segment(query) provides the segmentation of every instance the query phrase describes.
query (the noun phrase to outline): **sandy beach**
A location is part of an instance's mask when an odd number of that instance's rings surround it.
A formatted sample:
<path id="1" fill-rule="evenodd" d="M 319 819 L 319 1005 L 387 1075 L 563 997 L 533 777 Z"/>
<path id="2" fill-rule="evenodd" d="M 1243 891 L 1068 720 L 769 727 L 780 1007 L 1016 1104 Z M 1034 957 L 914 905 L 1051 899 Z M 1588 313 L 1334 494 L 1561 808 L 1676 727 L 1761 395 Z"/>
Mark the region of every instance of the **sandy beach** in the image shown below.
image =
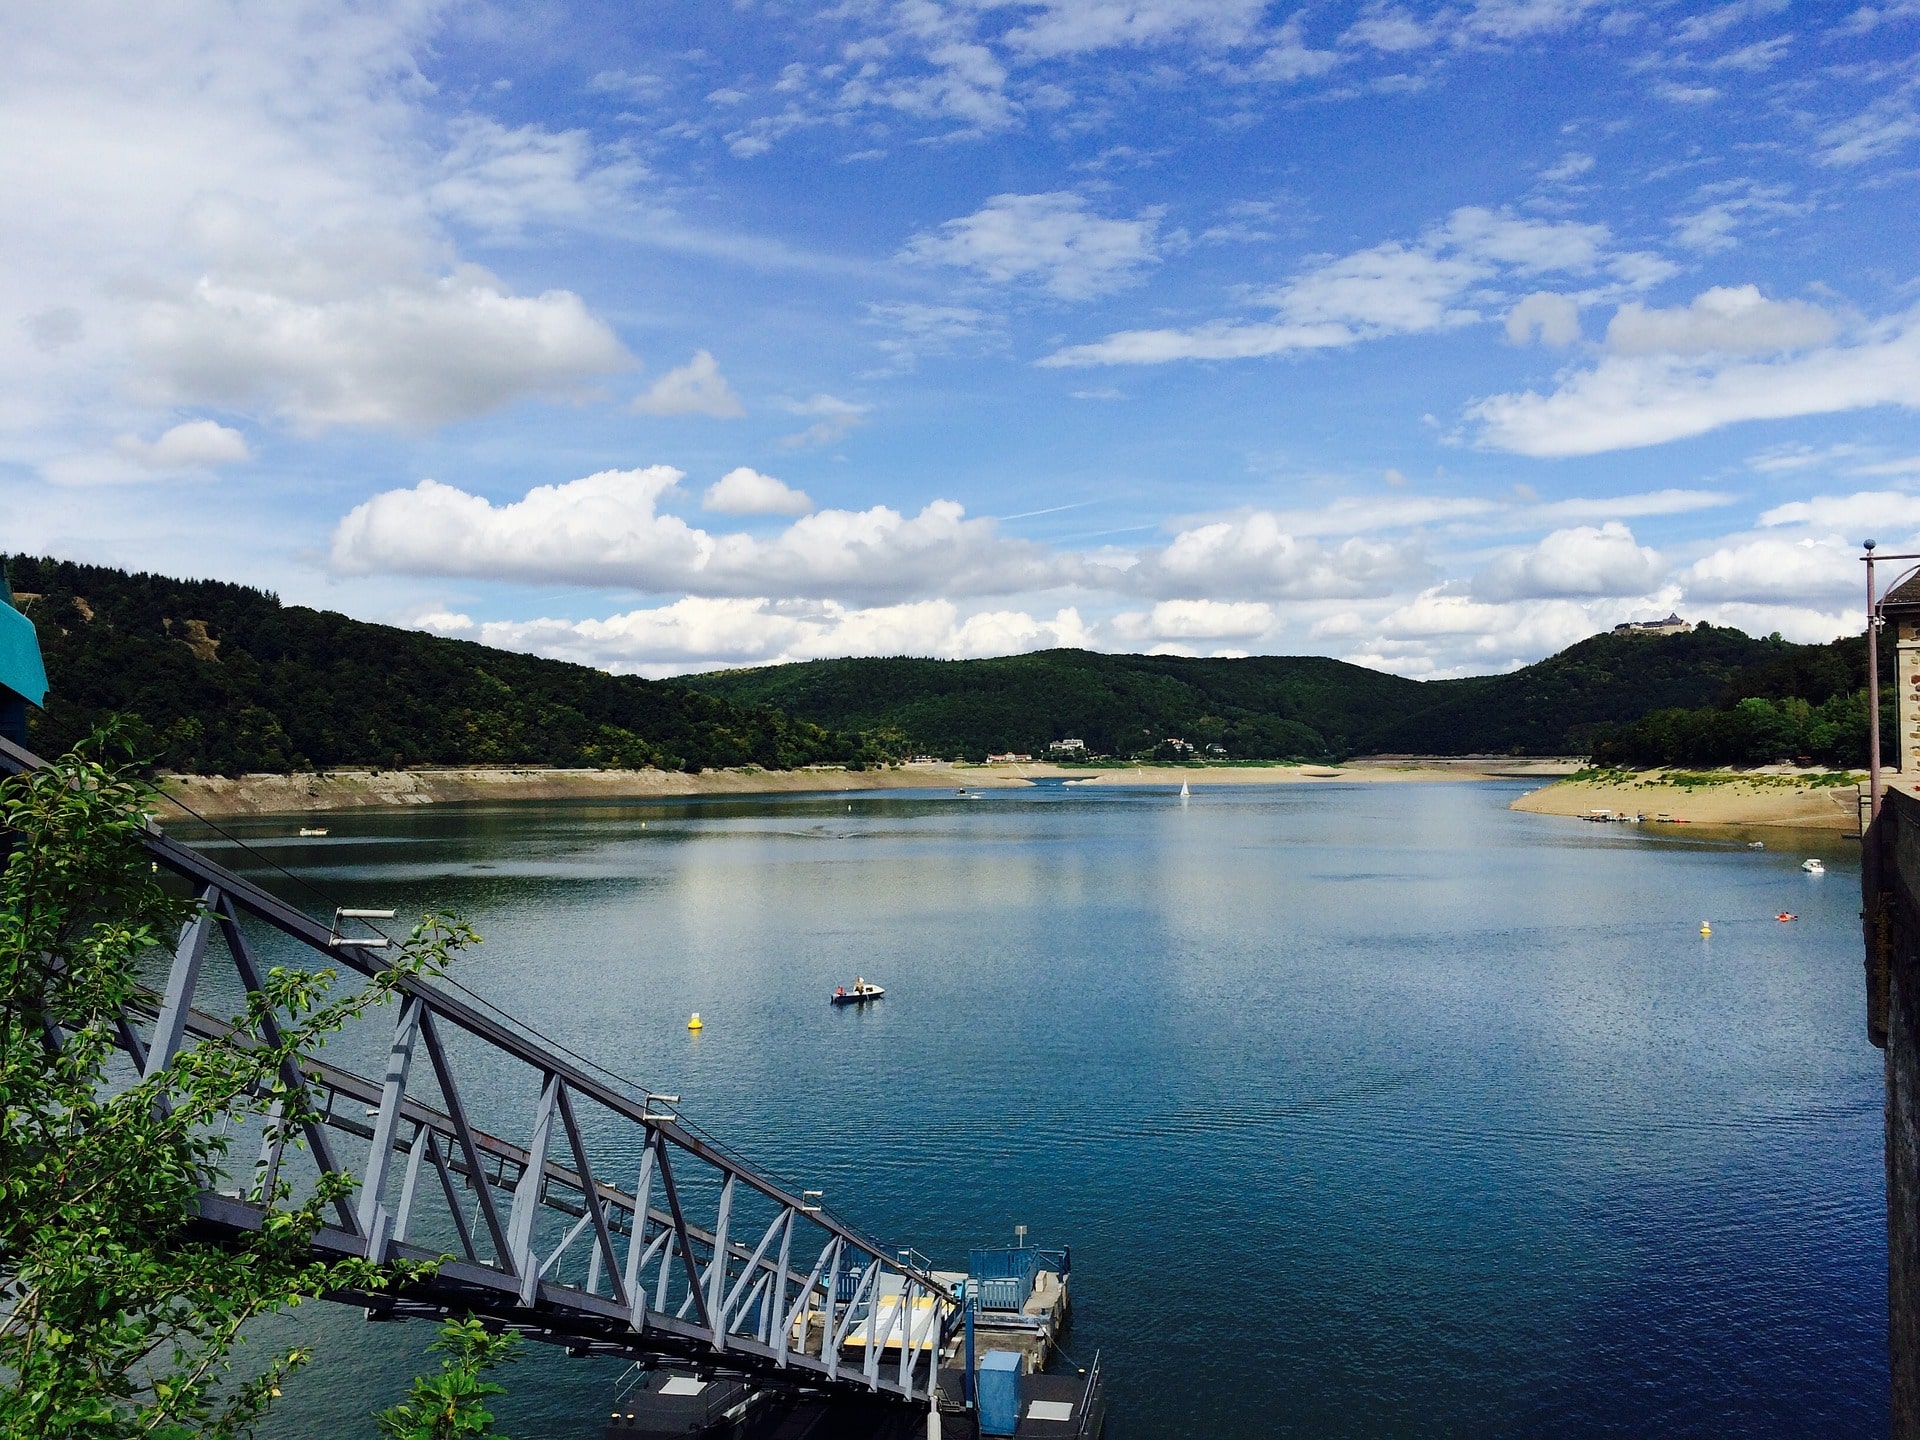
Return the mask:
<path id="1" fill-rule="evenodd" d="M 1649 771 L 1625 775 L 1613 771 L 1603 778 L 1568 778 L 1521 796 L 1509 807 L 1517 811 L 1560 816 L 1585 816 L 1597 811 L 1646 816 L 1650 822 L 1665 815 L 1671 822 L 1706 825 L 1777 826 L 1853 832 L 1858 830 L 1858 791 L 1856 783 L 1814 783 L 1824 772 L 1798 772 L 1772 767 L 1754 772 L 1705 772 L 1711 783 L 1685 783 L 1702 772 Z"/>
<path id="2" fill-rule="evenodd" d="M 913 788 L 985 789 L 1027 786 L 1044 777 L 1076 784 L 1138 786 L 1448 782 L 1519 776 L 1549 777 L 1569 773 L 1577 762 L 1508 757 L 1431 758 L 1373 757 L 1339 766 L 1299 765 L 1132 766 L 1107 768 L 1042 764 L 916 765 L 857 771 L 828 766 L 776 772 L 754 768 L 706 771 L 696 775 L 660 770 L 587 770 L 503 767 L 415 770 L 340 770 L 316 773 L 160 777 L 161 790 L 205 817 L 290 814 L 442 803 L 590 799 L 643 799 L 702 795 L 817 792 L 830 793 Z"/>

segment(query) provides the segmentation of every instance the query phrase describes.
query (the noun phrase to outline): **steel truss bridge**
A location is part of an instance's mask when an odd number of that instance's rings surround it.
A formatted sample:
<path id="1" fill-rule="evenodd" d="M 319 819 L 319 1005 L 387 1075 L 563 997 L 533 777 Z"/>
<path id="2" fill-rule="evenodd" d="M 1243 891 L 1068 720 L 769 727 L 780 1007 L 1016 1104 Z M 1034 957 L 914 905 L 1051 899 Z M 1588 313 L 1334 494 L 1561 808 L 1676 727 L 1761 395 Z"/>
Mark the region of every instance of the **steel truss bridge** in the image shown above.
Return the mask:
<path id="1" fill-rule="evenodd" d="M 392 1030 L 356 1047 L 374 1058 L 356 1069 L 312 1055 L 286 1065 L 279 1079 L 319 1117 L 303 1125 L 304 1147 L 275 1144 L 265 1123 L 255 1167 L 198 1197 L 202 1226 L 231 1239 L 261 1227 L 276 1178 L 310 1194 L 321 1173 L 349 1175 L 356 1185 L 313 1242 L 321 1256 L 441 1262 L 432 1278 L 381 1294 L 334 1297 L 370 1306 L 370 1314 L 477 1314 L 576 1352 L 674 1360 L 757 1378 L 933 1403 L 940 1354 L 963 1321 L 960 1303 L 916 1252 L 890 1250 L 830 1215 L 815 1191 L 796 1192 L 755 1169 L 676 1117 L 667 1098 L 632 1089 L 440 986 L 405 980 Z M 119 1040 L 135 1075 L 154 1075 L 188 1046 L 230 1033 L 218 1014 L 240 1014 L 261 990 L 267 966 L 298 954 L 369 977 L 382 970 L 383 937 L 341 935 L 341 915 L 329 926 L 150 827 L 143 843 L 154 864 L 194 887 L 200 911 L 182 932 L 163 986 L 118 1020 Z M 16 774 L 43 762 L 0 738 L 0 770 Z"/>

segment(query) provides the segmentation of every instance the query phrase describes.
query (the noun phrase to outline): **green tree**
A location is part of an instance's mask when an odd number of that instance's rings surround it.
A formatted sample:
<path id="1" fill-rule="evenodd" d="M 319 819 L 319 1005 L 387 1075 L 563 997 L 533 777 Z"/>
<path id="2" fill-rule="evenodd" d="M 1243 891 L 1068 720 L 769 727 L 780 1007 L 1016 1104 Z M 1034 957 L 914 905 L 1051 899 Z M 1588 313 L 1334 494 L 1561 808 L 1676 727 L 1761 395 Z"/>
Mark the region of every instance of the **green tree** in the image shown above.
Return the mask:
<path id="1" fill-rule="evenodd" d="M 511 1333 L 491 1334 L 479 1320 L 455 1318 L 443 1323 L 439 1339 L 429 1348 L 446 1353 L 438 1375 L 415 1377 L 408 1399 L 378 1415 L 381 1434 L 391 1440 L 459 1440 L 463 1437 L 494 1436 L 492 1414 L 484 1406 L 486 1398 L 505 1393 L 503 1386 L 482 1379 L 485 1372 L 513 1358 L 520 1337 Z"/>
<path id="2" fill-rule="evenodd" d="M 393 963 L 355 994 L 334 993 L 332 972 L 275 968 L 224 1037 L 199 1041 L 150 1078 L 135 1078 L 116 1042 L 124 1009 L 141 996 L 136 973 L 143 958 L 168 944 L 194 910 L 156 875 L 141 843 L 151 794 L 110 738 L 96 737 L 42 769 L 0 781 L 0 843 L 9 846 L 0 898 L 0 1435 L 52 1440 L 223 1437 L 244 1433 L 310 1351 L 293 1345 L 239 1367 L 235 1353 L 247 1321 L 338 1290 L 375 1291 L 421 1276 L 428 1267 L 316 1259 L 309 1243 L 351 1181 L 333 1176 L 297 1200 L 290 1182 L 255 1168 L 247 1197 L 266 1208 L 259 1232 L 221 1244 L 194 1229 L 198 1195 L 248 1181 L 228 1161 L 229 1134 L 258 1127 L 294 1146 L 313 1114 L 303 1088 L 284 1085 L 281 1069 L 369 1008 L 390 1002 L 405 979 L 439 974 L 474 934 L 457 920 L 431 915 L 415 928 Z"/>

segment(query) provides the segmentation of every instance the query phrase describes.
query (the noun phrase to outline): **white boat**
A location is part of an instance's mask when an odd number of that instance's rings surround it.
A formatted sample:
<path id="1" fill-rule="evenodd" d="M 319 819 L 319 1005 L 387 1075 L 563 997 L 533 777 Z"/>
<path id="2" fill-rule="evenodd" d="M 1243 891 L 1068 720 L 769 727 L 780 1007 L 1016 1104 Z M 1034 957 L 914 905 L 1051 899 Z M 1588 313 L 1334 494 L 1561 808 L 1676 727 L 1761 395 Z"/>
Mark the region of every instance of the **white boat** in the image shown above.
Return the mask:
<path id="1" fill-rule="evenodd" d="M 864 1005 L 883 997 L 886 992 L 883 987 L 865 982 L 863 977 L 858 979 L 853 987 L 838 987 L 830 997 L 830 1003 L 836 1006 L 855 1005 Z"/>
<path id="2" fill-rule="evenodd" d="M 303 827 L 298 832 L 300 837 L 323 837 L 329 833 L 327 828 L 321 827 Z"/>
<path id="3" fill-rule="evenodd" d="M 1180 798 L 1185 799 L 1190 798 L 1190 790 L 1187 782 L 1183 779 L 1179 794 Z"/>
<path id="4" fill-rule="evenodd" d="M 1800 868 L 1805 872 L 1812 875 L 1821 875 L 1825 873 L 1824 863 L 1819 858 L 1809 858 L 1804 860 Z"/>

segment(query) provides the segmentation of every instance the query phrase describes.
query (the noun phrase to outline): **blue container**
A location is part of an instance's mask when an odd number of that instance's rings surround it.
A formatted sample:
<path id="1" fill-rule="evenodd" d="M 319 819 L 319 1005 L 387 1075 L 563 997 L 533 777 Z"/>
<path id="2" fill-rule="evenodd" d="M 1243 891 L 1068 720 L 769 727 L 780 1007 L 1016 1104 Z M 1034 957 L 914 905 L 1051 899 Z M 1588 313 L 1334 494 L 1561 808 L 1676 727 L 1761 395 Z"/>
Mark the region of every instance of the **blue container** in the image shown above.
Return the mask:
<path id="1" fill-rule="evenodd" d="M 984 1353 L 977 1366 L 977 1396 L 979 1431 L 982 1436 L 1012 1436 L 1017 1428 L 1019 1413 L 1018 1379 L 1022 1366 L 1022 1356 L 1015 1352 L 995 1350 Z"/>

